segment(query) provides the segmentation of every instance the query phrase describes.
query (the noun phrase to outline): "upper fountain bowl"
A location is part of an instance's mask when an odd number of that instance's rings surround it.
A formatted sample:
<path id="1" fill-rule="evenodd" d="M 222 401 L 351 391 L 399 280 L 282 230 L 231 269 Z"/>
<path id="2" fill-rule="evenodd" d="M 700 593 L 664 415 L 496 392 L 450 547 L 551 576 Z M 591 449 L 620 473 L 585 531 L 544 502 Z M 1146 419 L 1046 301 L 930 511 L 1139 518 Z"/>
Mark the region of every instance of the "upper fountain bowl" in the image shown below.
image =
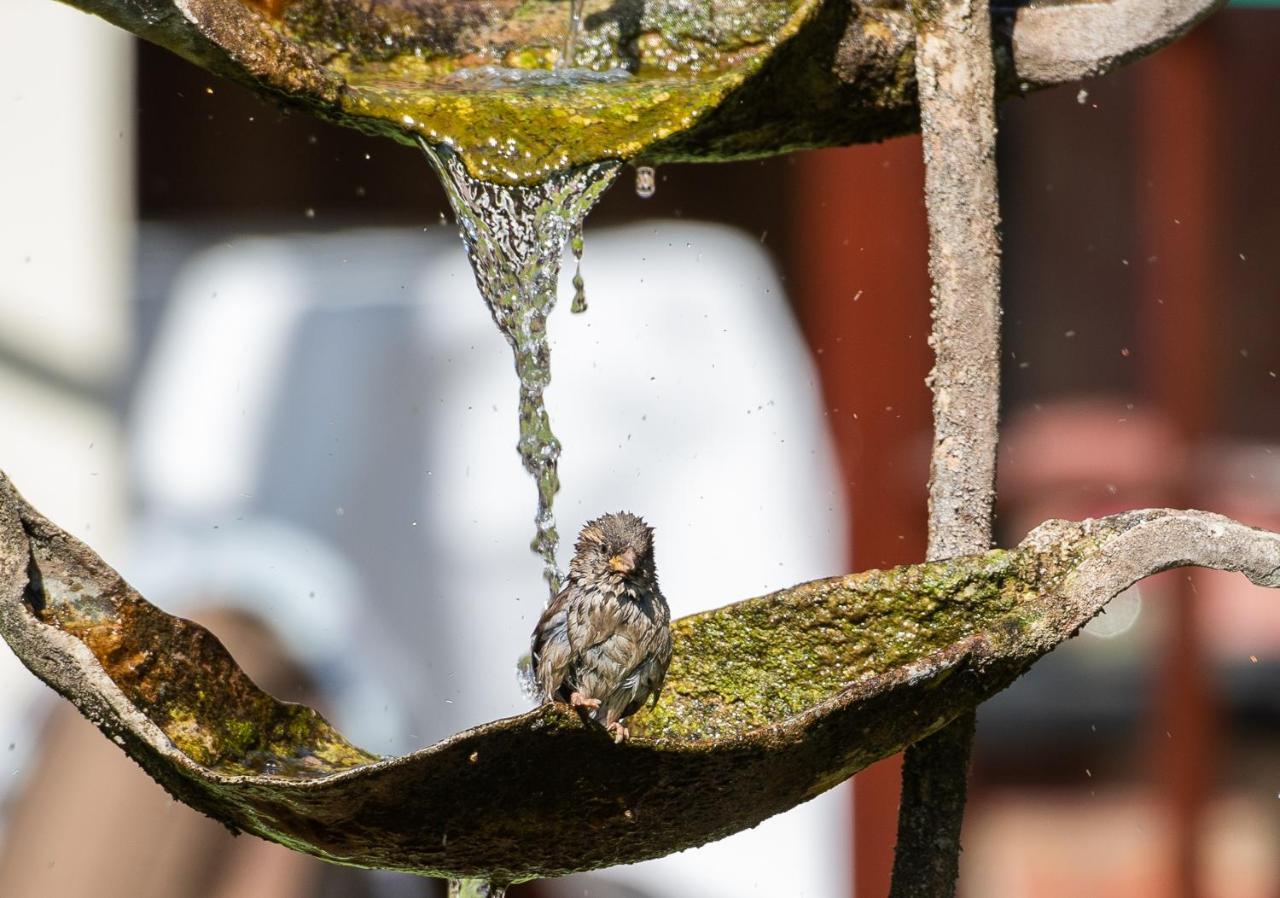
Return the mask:
<path id="1" fill-rule="evenodd" d="M 418 137 L 454 148 L 474 176 L 501 183 L 529 183 L 556 171 L 605 158 L 634 159 L 650 147 L 692 127 L 705 113 L 718 107 L 816 14 L 821 0 L 584 0 L 580 29 L 567 59 L 570 0 L 147 0 L 122 4 L 116 0 L 74 1 L 205 66 L 302 105 L 323 116 L 410 142 Z"/>
<path id="2" fill-rule="evenodd" d="M 585 0 L 580 33 L 570 60 L 564 59 L 571 0 L 65 0 L 210 69 L 326 118 L 410 143 L 423 139 L 454 148 L 472 176 L 507 184 L 538 182 L 550 173 L 602 160 L 661 162 L 759 157 L 798 149 L 881 140 L 919 127 L 914 65 L 915 23 L 906 0 Z M 995 13 L 997 88 L 1002 97 L 1098 74 L 1157 49 L 1191 28 L 1226 0 L 1067 0 L 1061 3 L 1015 4 Z"/>

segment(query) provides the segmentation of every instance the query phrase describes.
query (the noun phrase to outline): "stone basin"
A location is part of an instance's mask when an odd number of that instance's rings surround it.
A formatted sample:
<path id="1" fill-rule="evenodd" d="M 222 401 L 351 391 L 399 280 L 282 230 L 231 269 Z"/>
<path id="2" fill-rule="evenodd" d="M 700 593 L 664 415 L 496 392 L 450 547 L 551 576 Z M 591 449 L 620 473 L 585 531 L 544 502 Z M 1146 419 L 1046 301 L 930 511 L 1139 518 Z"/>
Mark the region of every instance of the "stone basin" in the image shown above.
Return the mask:
<path id="1" fill-rule="evenodd" d="M 552 705 L 473 728 L 401 758 L 379 758 L 351 744 L 310 708 L 277 701 L 250 681 L 211 632 L 148 604 L 93 552 L 33 510 L 0 474 L 0 634 L 28 668 L 62 694 L 177 798 L 233 827 L 340 864 L 511 882 L 657 857 L 723 837 L 803 802 L 939 728 L 1004 687 L 1138 578 L 1185 563 L 1243 572 L 1260 585 L 1280 586 L 1280 537 L 1202 512 L 1142 510 L 1082 523 L 1048 522 L 1012 550 L 816 581 L 682 619 L 674 624 L 674 658 L 657 707 L 632 719 L 632 741 L 617 746 L 600 727 L 584 725 L 564 706 Z"/>
<path id="2" fill-rule="evenodd" d="M 805 148 L 879 140 L 918 128 L 914 63 L 914 20 L 903 0 L 585 0 L 583 28 L 571 61 L 563 59 L 570 0 L 65 0 L 227 77 L 324 118 L 412 144 L 421 138 L 454 146 L 474 176 L 501 183 L 531 183 L 554 171 L 605 158 L 649 163 L 749 158 Z M 1226 0 L 1113 0 L 993 8 L 998 93 L 1005 96 L 1104 73 L 1175 40 Z M 572 61 L 569 74 L 555 68 Z"/>

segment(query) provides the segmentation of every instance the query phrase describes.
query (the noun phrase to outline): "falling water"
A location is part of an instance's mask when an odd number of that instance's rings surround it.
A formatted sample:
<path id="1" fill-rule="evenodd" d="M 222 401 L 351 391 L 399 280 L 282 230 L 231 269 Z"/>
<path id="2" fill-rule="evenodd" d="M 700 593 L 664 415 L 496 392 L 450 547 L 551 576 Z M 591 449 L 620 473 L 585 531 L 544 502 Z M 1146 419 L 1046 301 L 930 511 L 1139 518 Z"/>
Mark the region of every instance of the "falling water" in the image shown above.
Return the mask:
<path id="1" fill-rule="evenodd" d="M 495 885 L 484 880 L 466 879 L 466 880 L 449 880 L 448 898 L 503 898 L 506 892 L 506 887 Z"/>
<path id="2" fill-rule="evenodd" d="M 581 29 L 583 9 L 585 0 L 570 0 L 570 9 L 569 20 L 563 52 L 556 63 L 556 68 L 568 68 L 574 66 L 577 39 Z"/>
<path id="3" fill-rule="evenodd" d="M 571 312 L 578 314 L 584 313 L 587 309 L 587 305 L 585 293 L 585 283 L 581 270 L 584 247 L 584 237 L 581 223 L 579 225 L 570 241 L 571 251 L 575 260 L 575 271 L 572 283 L 574 290 L 574 295 L 571 307 Z"/>
<path id="4" fill-rule="evenodd" d="M 538 495 L 535 535 L 530 548 L 544 560 L 544 576 L 554 596 L 561 582 L 555 559 L 558 540 L 552 504 L 559 487 L 558 463 L 561 447 L 551 428 L 543 394 L 550 381 L 550 356 L 546 329 L 548 316 L 554 306 L 562 256 L 566 242 L 580 230 L 584 217 L 618 173 L 618 162 L 599 162 L 554 175 L 534 186 L 506 186 L 478 180 L 469 175 L 460 157 L 448 147 L 420 143 L 445 185 L 481 293 L 498 327 L 512 347 L 519 384 L 519 437 L 517 448 L 524 466 L 536 482 Z"/>

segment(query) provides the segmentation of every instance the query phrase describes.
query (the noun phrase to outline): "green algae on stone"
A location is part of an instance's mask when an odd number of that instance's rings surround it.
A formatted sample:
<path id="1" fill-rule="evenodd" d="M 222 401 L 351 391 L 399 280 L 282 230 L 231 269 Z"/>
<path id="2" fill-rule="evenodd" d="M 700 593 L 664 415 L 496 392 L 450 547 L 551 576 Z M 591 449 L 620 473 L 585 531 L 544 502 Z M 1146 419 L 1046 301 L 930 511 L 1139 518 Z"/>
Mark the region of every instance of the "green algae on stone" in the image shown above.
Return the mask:
<path id="1" fill-rule="evenodd" d="M 633 720 L 633 740 L 621 746 L 559 704 L 479 726 L 407 756 L 379 760 L 349 744 L 310 709 L 278 702 L 254 686 L 207 630 L 150 606 L 95 554 L 35 512 L 0 474 L 0 633 L 30 670 L 69 699 L 175 797 L 233 827 L 335 863 L 506 882 L 644 860 L 721 838 L 787 809 L 936 730 L 1005 687 L 1045 653 L 1073 634 L 1112 597 L 1146 574 L 1188 563 L 1244 572 L 1259 585 L 1280 586 L 1280 537 L 1202 512 L 1152 510 L 1080 523 L 1043 524 L 1014 550 L 816 581 L 677 621 L 674 661 L 657 708 Z"/>
<path id="2" fill-rule="evenodd" d="M 646 79 L 515 88 L 498 86 L 458 89 L 435 87 L 429 90 L 414 85 L 413 79 L 379 77 L 381 73 L 368 67 L 347 77 L 351 88 L 343 97 L 344 110 L 351 115 L 396 122 L 434 144 L 448 146 L 459 154 L 472 176 L 499 183 L 525 184 L 599 160 L 633 158 L 649 146 L 693 125 L 704 111 L 714 106 L 741 81 L 741 73 L 684 79 Z"/>
<path id="3" fill-rule="evenodd" d="M 327 65 L 348 85 L 341 98 L 342 112 L 363 121 L 378 121 L 456 151 L 474 177 L 507 184 L 528 184 L 558 172 L 605 159 L 626 160 L 692 126 L 753 74 L 773 49 L 793 35 L 818 6 L 817 0 L 759 3 L 736 1 L 725 8 L 651 2 L 641 7 L 642 14 L 624 34 L 620 22 L 592 9 L 608 4 L 588 4 L 587 29 L 578 42 L 577 69 L 554 69 L 555 49 L 500 42 L 477 48 L 465 57 L 416 52 L 375 59 L 349 52 L 336 55 Z M 563 37 L 550 25 L 533 31 L 558 43 Z"/>
<path id="4" fill-rule="evenodd" d="M 422 138 L 459 152 L 472 175 L 508 184 L 530 184 L 549 173 L 608 159 L 627 161 L 695 124 L 711 109 L 723 103 L 815 15 L 823 0 L 588 0 L 572 67 L 558 67 L 569 9 L 569 0 L 146 0 L 151 12 L 142 15 L 129 0 L 69 0 L 207 67 L 331 120 L 411 144 Z"/>
<path id="5" fill-rule="evenodd" d="M 580 71 L 630 73 L 636 85 L 665 80 L 668 97 L 635 122 L 617 119 L 627 91 L 594 98 L 563 84 L 554 99 L 493 103 L 494 119 L 483 119 L 453 100 L 433 103 L 454 74 L 488 68 L 550 72 L 559 64 L 570 0 L 63 0 L 258 92 L 338 123 L 411 144 L 421 137 L 451 138 L 476 156 L 472 173 L 525 184 L 546 167 L 612 159 L 656 163 L 753 158 L 801 149 L 877 141 L 919 129 L 914 66 L 914 22 L 907 4 L 877 0 L 590 0 L 573 61 Z M 1002 98 L 1104 72 L 1152 52 L 1186 31 L 1226 0 L 1156 1 L 1151 16 L 1126 21 L 1127 7 L 1099 3 L 1035 4 L 1002 12 L 995 29 L 998 90 Z M 579 99 L 602 130 L 566 129 L 553 107 L 576 111 Z M 494 102 L 472 84 L 472 105 Z M 543 90 L 528 84 L 503 88 L 509 94 Z M 513 130 L 501 133 L 485 125 L 501 120 Z M 1111 40 L 1096 42 L 1099 22 Z"/>
<path id="6" fill-rule="evenodd" d="M 662 698 L 653 710 L 636 717 L 631 725 L 636 735 L 648 738 L 732 738 L 801 713 L 842 688 L 942 650 L 970 636 L 986 631 L 999 632 L 1029 595 L 1054 585 L 1029 575 L 1018 554 L 998 551 L 983 556 L 979 565 L 972 559 L 869 572 L 807 583 L 774 594 L 737 603 L 729 614 L 722 609 L 685 618 L 675 622 L 673 659 Z"/>
<path id="7" fill-rule="evenodd" d="M 690 126 L 750 77 L 777 47 L 794 36 L 822 4 L 814 0 L 588 0 L 571 66 L 560 67 L 569 0 L 491 0 L 464 4 L 448 0 L 181 0 L 182 13 L 201 38 L 140 25 L 124 12 L 108 17 L 197 61 L 306 106 L 321 116 L 410 143 L 422 138 L 458 151 L 473 176 L 509 184 L 535 182 L 549 173 L 607 159 L 627 160 Z M 78 0 L 98 12 L 99 0 Z M 208 41 L 230 56 L 223 59 Z"/>

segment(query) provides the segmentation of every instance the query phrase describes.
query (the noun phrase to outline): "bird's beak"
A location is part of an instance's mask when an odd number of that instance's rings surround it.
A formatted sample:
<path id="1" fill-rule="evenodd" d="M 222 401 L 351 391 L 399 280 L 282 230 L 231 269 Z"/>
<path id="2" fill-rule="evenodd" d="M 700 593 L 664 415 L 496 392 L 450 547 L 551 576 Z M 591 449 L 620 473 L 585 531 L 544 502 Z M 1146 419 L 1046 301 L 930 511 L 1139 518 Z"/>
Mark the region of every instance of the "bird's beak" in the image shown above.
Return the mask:
<path id="1" fill-rule="evenodd" d="M 636 562 L 636 555 L 634 549 L 628 547 L 625 551 L 610 558 L 609 563 L 610 569 L 616 572 L 627 574 L 634 570 Z"/>

